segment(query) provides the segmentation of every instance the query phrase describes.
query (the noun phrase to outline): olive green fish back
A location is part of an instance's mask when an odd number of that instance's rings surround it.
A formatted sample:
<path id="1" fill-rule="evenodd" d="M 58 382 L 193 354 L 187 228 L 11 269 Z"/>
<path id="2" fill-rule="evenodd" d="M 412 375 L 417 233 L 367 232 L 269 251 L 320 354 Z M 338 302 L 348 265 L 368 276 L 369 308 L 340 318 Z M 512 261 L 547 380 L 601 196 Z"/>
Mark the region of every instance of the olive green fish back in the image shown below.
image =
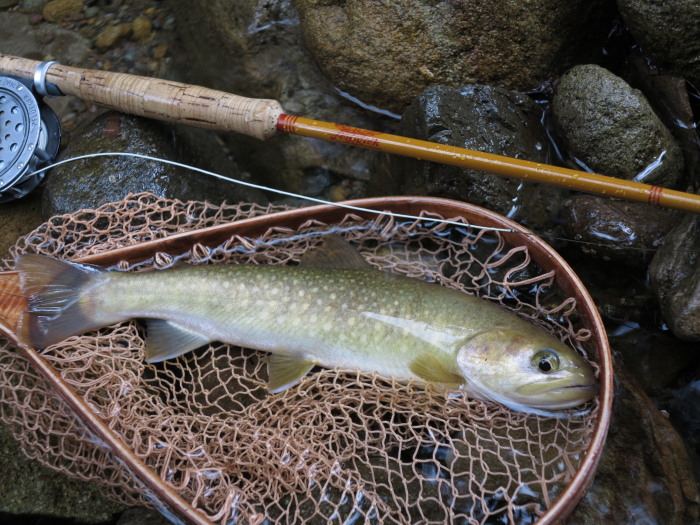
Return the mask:
<path id="1" fill-rule="evenodd" d="M 267 395 L 265 354 L 218 343 L 169 362 L 146 365 L 142 334 L 137 323 L 130 322 L 62 342 L 45 351 L 45 358 L 132 450 L 134 454 L 214 522 L 264 523 L 335 522 L 406 523 L 530 523 L 547 510 L 574 474 L 591 440 L 598 409 L 596 400 L 580 415 L 558 419 L 514 412 L 498 405 L 370 375 L 319 370 L 305 377 L 299 385 L 277 395 Z M 590 333 L 577 324 L 576 304 L 554 285 L 553 275 L 532 264 L 525 248 L 507 246 L 497 233 L 433 224 L 399 224 L 385 217 L 368 224 L 349 215 L 342 223 L 330 226 L 311 221 L 297 230 L 273 229 L 257 240 L 232 238 L 213 249 L 198 245 L 182 257 L 163 254 L 137 265 L 119 264 L 120 269 L 137 271 L 176 264 L 178 259 L 197 264 L 298 264 L 304 253 L 322 242 L 322 234 L 329 231 L 353 243 L 373 267 L 431 281 L 502 303 L 545 327 L 561 339 L 589 353 Z M 92 437 L 47 382 L 7 343 L 0 348 L 0 416 L 9 425 L 28 456 L 69 475 L 102 484 L 109 497 L 126 504 L 148 504 L 148 492 L 114 456 L 113 451 Z M 53 219 L 19 241 L 11 254 L 35 252 L 70 258 L 267 212 L 275 209 L 255 205 L 223 206 L 167 200 L 139 194 L 99 208 Z M 545 317 L 559 320 L 555 325 L 543 322 Z"/>

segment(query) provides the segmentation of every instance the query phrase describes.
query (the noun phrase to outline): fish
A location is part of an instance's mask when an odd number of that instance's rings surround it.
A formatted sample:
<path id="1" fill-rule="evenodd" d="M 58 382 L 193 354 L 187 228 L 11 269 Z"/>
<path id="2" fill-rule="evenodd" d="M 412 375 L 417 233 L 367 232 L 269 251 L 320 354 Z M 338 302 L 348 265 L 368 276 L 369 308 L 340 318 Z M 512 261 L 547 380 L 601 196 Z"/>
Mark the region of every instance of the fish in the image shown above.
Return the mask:
<path id="1" fill-rule="evenodd" d="M 321 247 L 306 253 L 298 266 L 218 264 L 179 264 L 167 269 L 141 272 L 117 271 L 36 254 L 19 255 L 15 263 L 28 305 L 19 322 L 19 339 L 39 350 L 72 336 L 136 318 L 146 323 L 145 362 L 154 363 L 177 357 L 214 341 L 269 352 L 267 390 L 273 395 L 294 386 L 315 367 L 372 373 L 402 381 L 414 380 L 447 389 L 462 390 L 473 397 L 502 404 L 519 411 L 556 411 L 577 407 L 595 397 L 597 379 L 588 360 L 542 328 L 487 300 L 435 283 L 381 271 L 371 266 L 355 248 L 341 238 L 329 237 Z"/>

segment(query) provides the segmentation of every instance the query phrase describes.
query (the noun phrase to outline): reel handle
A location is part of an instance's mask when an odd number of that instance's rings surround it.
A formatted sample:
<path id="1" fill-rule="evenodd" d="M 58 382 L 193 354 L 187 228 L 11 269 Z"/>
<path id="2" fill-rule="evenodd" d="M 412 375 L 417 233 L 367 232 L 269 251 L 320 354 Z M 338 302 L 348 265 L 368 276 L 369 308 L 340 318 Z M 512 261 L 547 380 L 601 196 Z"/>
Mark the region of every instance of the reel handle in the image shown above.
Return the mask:
<path id="1" fill-rule="evenodd" d="M 110 72 L 65 66 L 55 63 L 45 69 L 45 82 L 53 84 L 65 95 L 72 95 L 115 110 L 140 116 L 204 128 L 241 133 L 263 140 L 273 137 L 277 132 L 277 120 L 284 111 L 278 101 L 269 99 L 253 99 L 203 87 L 167 80 L 139 76 L 123 73 Z M 29 59 L 0 54 L 0 72 L 27 78 L 32 78 L 41 62 Z"/>

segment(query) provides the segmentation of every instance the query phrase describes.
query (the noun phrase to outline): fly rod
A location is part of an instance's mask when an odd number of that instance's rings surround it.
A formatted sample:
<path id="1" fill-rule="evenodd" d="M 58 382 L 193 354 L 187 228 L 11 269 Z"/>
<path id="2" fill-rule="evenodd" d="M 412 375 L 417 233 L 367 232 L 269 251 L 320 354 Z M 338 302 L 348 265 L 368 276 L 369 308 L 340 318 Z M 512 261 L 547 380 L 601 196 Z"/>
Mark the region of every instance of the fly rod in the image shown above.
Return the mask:
<path id="1" fill-rule="evenodd" d="M 279 131 L 449 165 L 626 200 L 651 204 L 700 214 L 700 195 L 693 194 L 602 175 L 425 141 L 286 114 L 278 101 L 269 99 L 254 99 L 184 83 L 127 74 L 64 66 L 55 62 L 43 62 L 0 54 L 0 73 L 33 79 L 35 91 L 44 96 L 72 95 L 108 108 L 144 117 L 217 130 L 238 132 L 263 140 L 274 137 Z"/>

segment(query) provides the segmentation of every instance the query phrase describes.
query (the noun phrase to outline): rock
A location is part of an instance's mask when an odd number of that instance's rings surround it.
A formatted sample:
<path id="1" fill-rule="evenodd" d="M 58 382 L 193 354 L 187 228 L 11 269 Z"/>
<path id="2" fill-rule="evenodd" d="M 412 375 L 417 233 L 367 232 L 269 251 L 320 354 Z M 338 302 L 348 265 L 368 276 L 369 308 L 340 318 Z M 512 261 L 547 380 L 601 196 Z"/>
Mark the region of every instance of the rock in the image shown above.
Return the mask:
<path id="1" fill-rule="evenodd" d="M 0 207 L 0 224 L 2 224 L 2 228 L 0 228 L 0 259 L 7 257 L 9 254 L 9 249 L 14 246 L 18 238 L 26 234 L 43 223 L 44 219 L 41 213 L 41 196 L 37 190 L 21 199 L 3 203 Z"/>
<path id="2" fill-rule="evenodd" d="M 115 525 L 168 525 L 174 522 L 165 517 L 164 515 L 153 509 L 142 507 L 132 507 L 123 512 L 117 521 Z"/>
<path id="3" fill-rule="evenodd" d="M 82 12 L 84 8 L 84 4 L 83 0 L 52 0 L 45 5 L 42 10 L 42 14 L 45 19 L 50 22 L 60 22 L 74 15 L 76 15 Z"/>
<path id="4" fill-rule="evenodd" d="M 140 16 L 135 19 L 131 24 L 131 32 L 132 38 L 138 42 L 143 43 L 147 42 L 153 35 L 152 27 L 152 23 L 149 17 L 145 16 Z"/>
<path id="5" fill-rule="evenodd" d="M 525 95 L 499 88 L 476 85 L 469 85 L 459 89 L 439 86 L 428 90 L 417 98 L 407 109 L 403 116 L 399 134 L 435 142 L 545 163 L 551 162 L 552 157 L 545 131 L 540 123 L 541 109 Z M 395 193 L 439 196 L 465 201 L 485 207 L 524 223 L 535 229 L 551 226 L 553 219 L 564 199 L 565 191 L 549 186 L 524 182 L 491 174 L 395 156 L 390 159 L 391 178 L 372 188 L 375 193 Z"/>
<path id="6" fill-rule="evenodd" d="M 369 104 L 400 112 L 421 92 L 433 85 L 458 86 L 471 83 L 496 85 L 518 90 L 532 89 L 576 63 L 583 61 L 600 48 L 613 16 L 609 2 L 598 0 L 593 2 L 537 0 L 524 3 L 480 2 L 469 1 L 399 0 L 384 2 L 376 0 L 296 0 L 306 45 L 331 84 Z"/>
<path id="7" fill-rule="evenodd" d="M 130 192 L 148 191 L 160 196 L 182 200 L 237 201 L 266 202 L 259 192 L 155 161 L 116 156 L 112 157 L 100 157 L 70 163 L 54 168 L 48 176 L 43 198 L 43 213 L 46 218 L 57 214 L 68 213 L 84 208 L 94 208 L 103 203 L 120 200 Z M 109 111 L 77 131 L 63 154 L 65 158 L 98 152 L 125 152 L 142 154 L 174 160 L 183 161 L 174 148 L 172 131 L 158 122 Z M 228 161 L 230 172 L 223 174 L 237 178 L 238 174 L 234 164 Z M 197 163 L 198 167 L 207 168 L 200 163 L 208 157 L 200 155 Z M 209 156 L 215 156 L 216 148 L 210 148 Z"/>
<path id="8" fill-rule="evenodd" d="M 695 380 L 679 388 L 670 391 L 670 395 L 661 403 L 669 413 L 671 421 L 685 439 L 692 456 L 695 460 L 695 471 L 696 479 L 700 481 L 700 380 Z M 694 377 L 700 377 L 698 374 Z M 700 372 L 699 368 L 696 372 Z"/>
<path id="9" fill-rule="evenodd" d="M 70 478 L 64 475 L 25 457 L 9 430 L 4 423 L 0 425 L 0 463 L 4 472 L 0 479 L 0 492 L 3 496 L 0 500 L 0 516 L 4 523 L 46 523 L 48 518 L 29 520 L 26 515 L 40 515 L 51 516 L 55 519 L 70 518 L 82 523 L 98 523 L 111 521 L 114 515 L 124 509 L 124 505 L 119 505 L 107 499 L 102 492 L 98 484 Z"/>
<path id="10" fill-rule="evenodd" d="M 635 39 L 642 47 L 645 53 L 651 56 L 658 66 L 668 68 L 692 81 L 700 81 L 700 12 L 700 3 L 695 0 L 669 0 L 661 2 L 654 0 L 616 0 L 620 13 Z"/>
<path id="11" fill-rule="evenodd" d="M 646 204 L 613 200 L 609 198 L 582 194 L 573 196 L 566 204 L 564 210 L 565 234 L 572 239 L 583 242 L 579 246 L 583 253 L 636 266 L 646 266 L 665 236 L 676 224 L 683 213 Z"/>
<path id="12" fill-rule="evenodd" d="M 683 381 L 683 374 L 691 370 L 700 355 L 696 344 L 679 340 L 667 331 L 663 331 L 629 323 L 621 322 L 617 328 L 608 329 L 608 337 L 611 345 L 622 359 L 625 367 L 635 378 L 644 390 L 646 394 L 655 398 L 665 394 L 665 390 L 676 385 L 678 381 Z"/>
<path id="13" fill-rule="evenodd" d="M 101 50 L 106 50 L 112 48 L 121 38 L 126 36 L 131 32 L 132 28 L 131 24 L 123 23 L 121 24 L 109 25 L 102 30 L 97 36 L 95 40 L 95 46 Z"/>
<path id="14" fill-rule="evenodd" d="M 615 363 L 617 386 L 612 419 L 601 459 L 592 485 L 566 522 L 571 525 L 609 523 L 661 523 L 669 525 L 683 525 L 697 522 L 700 517 L 700 499 L 688 455 L 680 437 L 666 417 L 659 411 L 637 383 L 624 369 L 620 363 Z"/>
<path id="15" fill-rule="evenodd" d="M 46 60 L 60 58 L 60 62 L 81 64 L 85 61 L 90 51 L 90 41 L 76 33 L 54 25 L 44 24 L 32 26 L 27 15 L 11 11 L 2 13 L 0 17 L 0 35 L 2 35 L 2 52 L 9 55 L 20 56 L 40 60 Z"/>
<path id="16" fill-rule="evenodd" d="M 700 187 L 700 141 L 695 123 L 691 98 L 688 91 L 689 84 L 681 76 L 661 72 L 658 68 L 653 67 L 648 60 L 639 53 L 633 53 L 627 59 L 627 65 L 624 77 L 632 85 L 642 91 L 658 116 L 674 136 L 683 154 L 686 172 L 690 183 L 696 187 Z"/>
<path id="17" fill-rule="evenodd" d="M 649 268 L 649 276 L 652 288 L 658 299 L 664 319 L 675 335 L 681 339 L 692 341 L 700 341 L 700 217 L 689 214 L 667 235 L 652 261 Z"/>
<path id="18" fill-rule="evenodd" d="M 176 24 L 188 57 L 173 62 L 174 68 L 182 67 L 182 80 L 245 96 L 278 99 L 286 112 L 327 121 L 350 124 L 368 129 L 387 128 L 387 119 L 351 103 L 328 84 L 302 46 L 297 15 L 292 3 L 287 0 L 274 0 L 263 2 L 256 0 L 175 0 L 170 3 L 177 18 L 188 22 Z M 308 179 L 317 178 L 320 172 L 325 172 L 330 186 L 344 179 L 366 183 L 375 172 L 376 152 L 320 141 L 305 139 L 284 134 L 264 142 L 233 133 L 223 136 L 239 161 L 254 178 L 281 189 L 300 192 L 309 186 Z M 321 192 L 324 196 L 331 188 L 326 186 Z"/>
<path id="19" fill-rule="evenodd" d="M 571 69 L 561 79 L 552 102 L 552 112 L 555 125 L 569 154 L 592 170 L 605 175 L 671 188 L 676 188 L 683 175 L 683 160 L 681 152 L 669 130 L 663 125 L 640 92 L 632 88 L 623 80 L 600 66 L 592 65 L 581 65 Z"/>

